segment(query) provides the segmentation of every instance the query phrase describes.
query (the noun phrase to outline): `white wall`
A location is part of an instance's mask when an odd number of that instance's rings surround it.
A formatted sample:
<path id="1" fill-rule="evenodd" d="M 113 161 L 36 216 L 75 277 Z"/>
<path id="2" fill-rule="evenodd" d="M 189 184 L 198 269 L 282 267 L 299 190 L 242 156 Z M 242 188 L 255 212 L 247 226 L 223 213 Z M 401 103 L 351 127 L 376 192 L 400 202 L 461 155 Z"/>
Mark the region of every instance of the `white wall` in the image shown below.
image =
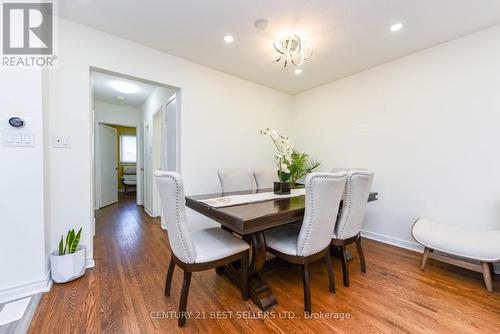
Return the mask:
<path id="1" fill-rule="evenodd" d="M 141 121 L 141 109 L 131 106 L 114 104 L 102 101 L 94 100 L 95 121 L 115 125 L 119 125 L 126 126 L 135 127 L 139 125 Z"/>
<path id="2" fill-rule="evenodd" d="M 3 70 L 0 76 L 0 131 L 10 130 L 7 121 L 10 117 L 19 116 L 25 119 L 27 123 L 25 130 L 34 133 L 34 147 L 10 147 L 0 146 L 0 223 L 1 227 L 0 238 L 0 262 L 1 266 L 0 283 L 0 303 L 37 292 L 42 291 L 48 287 L 47 249 L 45 243 L 44 209 L 43 138 L 42 95 L 42 78 L 41 71 L 35 70 L 27 70 L 9 71 Z"/>
<path id="3" fill-rule="evenodd" d="M 498 151 L 500 138 L 500 30 L 498 26 L 383 65 L 293 97 L 293 136 L 301 148 L 322 160 L 322 168 L 327 170 L 333 167 L 368 167 L 376 172 L 372 190 L 380 192 L 380 200 L 369 204 L 365 227 L 372 237 L 377 237 L 406 246 L 413 247 L 410 227 L 417 217 L 425 216 L 437 221 L 480 229 L 500 229 L 500 158 Z"/>
<path id="4" fill-rule="evenodd" d="M 187 193 L 213 192 L 219 189 L 216 171 L 218 167 L 266 165 L 273 165 L 273 148 L 267 139 L 259 135 L 259 130 L 266 127 L 274 127 L 286 130 L 286 122 L 291 106 L 291 96 L 276 91 L 110 35 L 60 19 L 58 42 L 58 68 L 49 70 L 48 79 L 49 89 L 48 114 L 50 112 L 49 133 L 72 135 L 72 148 L 63 150 L 50 149 L 49 156 L 51 167 L 49 175 L 50 196 L 51 244 L 54 248 L 61 233 L 71 227 L 83 227 L 82 243 L 89 245 L 93 218 L 91 178 L 92 164 L 91 160 L 92 146 L 90 135 L 92 124 L 90 113 L 89 71 L 91 66 L 149 80 L 182 89 L 182 151 L 181 164 Z M 89 261 L 93 257 L 91 248 L 88 254 Z M 82 53 L 81 45 L 87 45 Z"/>

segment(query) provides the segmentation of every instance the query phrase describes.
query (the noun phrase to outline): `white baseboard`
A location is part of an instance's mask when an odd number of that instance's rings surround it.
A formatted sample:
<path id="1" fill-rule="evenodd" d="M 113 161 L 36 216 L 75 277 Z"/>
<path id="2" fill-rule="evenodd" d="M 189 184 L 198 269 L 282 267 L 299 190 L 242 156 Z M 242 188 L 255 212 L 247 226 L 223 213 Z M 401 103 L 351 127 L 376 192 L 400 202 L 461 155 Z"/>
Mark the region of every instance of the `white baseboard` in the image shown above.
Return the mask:
<path id="1" fill-rule="evenodd" d="M 423 253 L 424 247 L 419 244 L 415 242 L 401 239 L 374 232 L 364 230 L 360 233 L 364 238 L 375 240 L 387 244 L 414 251 L 421 253 Z M 494 265 L 494 271 L 496 274 L 500 274 L 500 263 Z"/>
<path id="2" fill-rule="evenodd" d="M 50 270 L 44 279 L 28 283 L 22 285 L 0 290 L 0 304 L 6 303 L 10 301 L 16 300 L 22 298 L 49 291 L 52 285 L 52 279 L 51 281 Z"/>
<path id="3" fill-rule="evenodd" d="M 91 268 L 95 267 L 95 260 L 92 258 L 87 258 L 86 261 L 86 268 Z"/>
<path id="4" fill-rule="evenodd" d="M 384 243 L 396 246 L 402 248 L 423 253 L 423 246 L 415 242 L 397 238 L 390 236 L 374 232 L 364 230 L 360 233 L 363 237 L 374 240 Z"/>

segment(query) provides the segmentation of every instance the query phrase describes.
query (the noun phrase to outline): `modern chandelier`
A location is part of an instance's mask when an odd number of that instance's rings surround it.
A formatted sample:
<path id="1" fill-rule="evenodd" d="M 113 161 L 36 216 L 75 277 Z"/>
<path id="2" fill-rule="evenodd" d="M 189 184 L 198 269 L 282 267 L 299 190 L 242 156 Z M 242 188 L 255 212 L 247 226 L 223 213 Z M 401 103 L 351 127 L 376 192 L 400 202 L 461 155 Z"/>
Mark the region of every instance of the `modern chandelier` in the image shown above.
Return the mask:
<path id="1" fill-rule="evenodd" d="M 305 61 L 311 57 L 313 50 L 312 44 L 310 42 L 302 40 L 299 36 L 293 34 L 279 41 L 275 41 L 273 44 L 274 48 L 276 51 L 272 57 L 273 62 L 279 62 L 284 58 L 284 68 L 290 62 L 297 67 L 300 67 Z"/>

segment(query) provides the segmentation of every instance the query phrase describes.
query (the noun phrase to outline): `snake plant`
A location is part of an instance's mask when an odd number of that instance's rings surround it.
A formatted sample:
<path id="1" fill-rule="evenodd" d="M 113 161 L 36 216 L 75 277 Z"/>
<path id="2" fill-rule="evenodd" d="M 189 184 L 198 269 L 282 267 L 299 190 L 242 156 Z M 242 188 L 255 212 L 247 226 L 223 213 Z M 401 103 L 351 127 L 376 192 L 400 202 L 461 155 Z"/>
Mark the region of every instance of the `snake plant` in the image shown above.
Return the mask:
<path id="1" fill-rule="evenodd" d="M 74 229 L 69 230 L 66 238 L 66 242 L 64 244 L 64 237 L 62 234 L 59 244 L 59 256 L 75 253 L 77 249 L 80 240 L 82 228 L 81 227 L 77 233 L 76 234 Z"/>

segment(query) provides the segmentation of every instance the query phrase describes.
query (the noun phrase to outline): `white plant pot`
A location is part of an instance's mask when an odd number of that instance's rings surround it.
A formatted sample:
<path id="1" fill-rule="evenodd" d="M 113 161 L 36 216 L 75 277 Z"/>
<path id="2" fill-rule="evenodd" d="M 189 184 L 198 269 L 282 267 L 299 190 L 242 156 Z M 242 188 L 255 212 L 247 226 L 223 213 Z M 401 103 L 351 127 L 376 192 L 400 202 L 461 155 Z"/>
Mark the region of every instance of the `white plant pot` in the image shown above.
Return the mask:
<path id="1" fill-rule="evenodd" d="M 84 245 L 79 245 L 75 253 L 59 256 L 57 251 L 53 252 L 50 256 L 51 275 L 54 282 L 57 283 L 65 283 L 76 279 L 82 276 L 85 272 L 86 266 L 86 249 Z"/>

